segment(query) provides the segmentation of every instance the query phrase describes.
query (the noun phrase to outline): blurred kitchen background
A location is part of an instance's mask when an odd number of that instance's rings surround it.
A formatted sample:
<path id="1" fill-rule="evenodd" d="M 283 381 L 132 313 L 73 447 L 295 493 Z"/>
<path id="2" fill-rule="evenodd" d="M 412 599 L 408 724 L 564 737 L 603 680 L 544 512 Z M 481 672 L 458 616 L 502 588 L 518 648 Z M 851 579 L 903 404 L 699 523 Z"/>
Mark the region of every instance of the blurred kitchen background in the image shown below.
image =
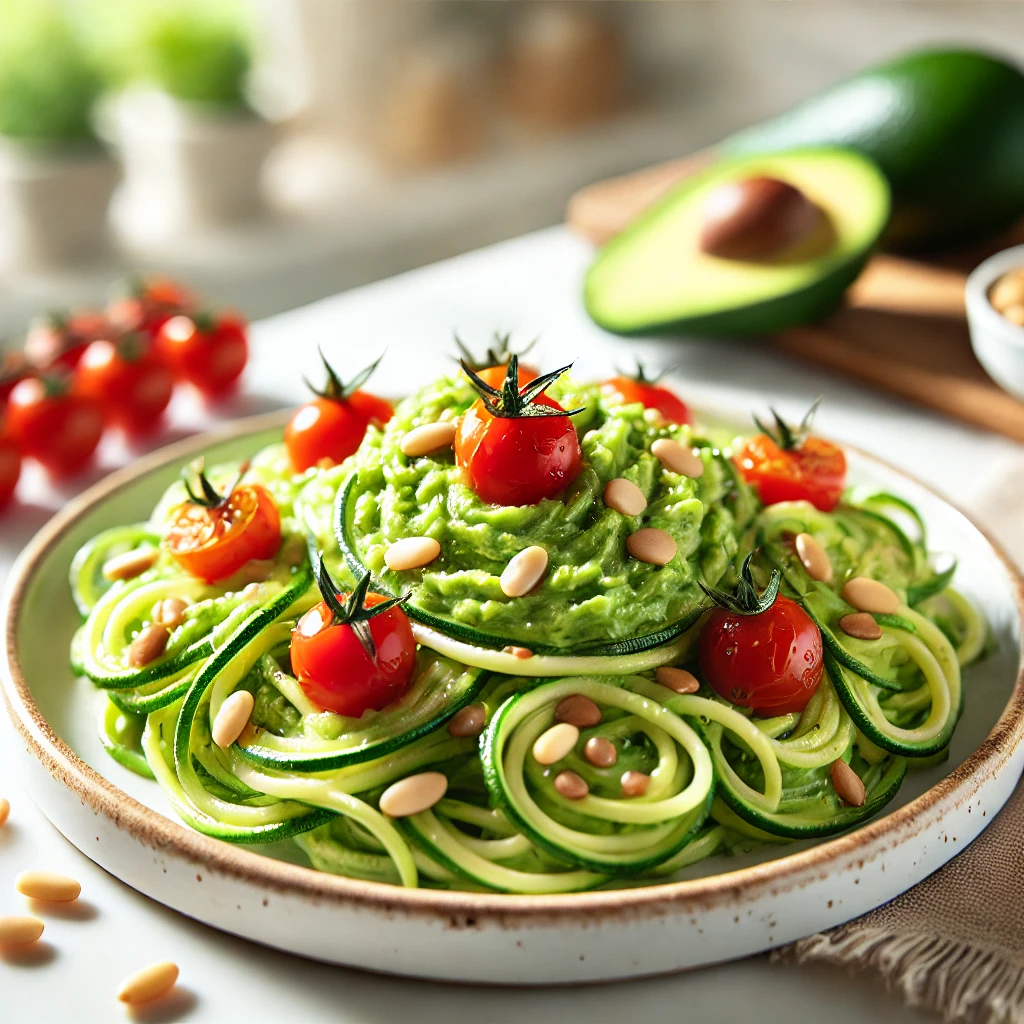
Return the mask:
<path id="1" fill-rule="evenodd" d="M 957 2 L 723 2 L 573 2 L 444 0 L 0 0 L 0 336 L 14 337 L 39 309 L 102 301 L 112 281 L 132 269 L 159 269 L 255 319 L 420 264 L 560 221 L 569 193 L 591 180 L 695 150 L 877 59 L 927 42 L 979 43 L 1024 61 L 1024 5 L 976 0 Z"/>

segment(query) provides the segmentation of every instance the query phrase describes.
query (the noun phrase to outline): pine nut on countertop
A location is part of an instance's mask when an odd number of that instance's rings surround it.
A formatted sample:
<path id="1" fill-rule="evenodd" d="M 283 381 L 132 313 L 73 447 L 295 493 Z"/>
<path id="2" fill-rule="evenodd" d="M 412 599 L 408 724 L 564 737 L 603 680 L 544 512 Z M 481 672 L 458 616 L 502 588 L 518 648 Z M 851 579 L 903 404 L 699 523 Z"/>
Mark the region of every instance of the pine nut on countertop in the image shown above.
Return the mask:
<path id="1" fill-rule="evenodd" d="M 81 884 L 76 880 L 68 876 L 43 870 L 28 870 L 20 873 L 15 880 L 15 887 L 18 892 L 27 897 L 45 902 L 72 902 L 78 898 L 81 892 Z"/>
<path id="2" fill-rule="evenodd" d="M 151 1001 L 167 993 L 176 984 L 179 974 L 179 967 L 172 962 L 159 962 L 140 969 L 123 980 L 117 991 L 118 1000 L 130 1005 L 140 1005 Z"/>

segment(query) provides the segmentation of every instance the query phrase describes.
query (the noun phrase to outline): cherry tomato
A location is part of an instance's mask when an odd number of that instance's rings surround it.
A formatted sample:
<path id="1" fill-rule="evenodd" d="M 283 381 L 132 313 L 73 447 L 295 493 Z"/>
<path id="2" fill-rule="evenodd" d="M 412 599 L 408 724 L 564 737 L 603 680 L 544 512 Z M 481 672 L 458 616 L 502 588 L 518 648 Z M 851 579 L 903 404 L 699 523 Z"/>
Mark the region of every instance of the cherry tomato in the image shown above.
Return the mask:
<path id="1" fill-rule="evenodd" d="M 637 377 L 618 375 L 604 382 L 600 389 L 607 395 L 624 404 L 641 403 L 646 409 L 655 409 L 670 423 L 684 425 L 692 423 L 692 416 L 689 408 L 675 393 L 666 387 L 646 378 L 642 368 L 638 366 Z"/>
<path id="2" fill-rule="evenodd" d="M 302 617 L 292 635 L 290 651 L 292 669 L 306 695 L 317 705 L 341 715 L 356 718 L 368 710 L 380 710 L 402 696 L 409 688 L 415 667 L 416 645 L 408 618 L 396 602 L 366 591 L 369 575 L 365 575 L 351 595 L 332 593 L 333 587 L 321 566 L 321 588 L 325 599 Z M 331 589 L 324 587 L 324 576 Z"/>
<path id="3" fill-rule="evenodd" d="M 76 371 L 75 388 L 77 392 L 95 399 L 101 407 L 108 422 L 120 427 L 130 434 L 144 434 L 156 426 L 170 401 L 173 389 L 173 376 L 156 355 L 149 338 L 134 333 L 114 342 L 106 340 L 93 341 L 86 349 Z"/>
<path id="4" fill-rule="evenodd" d="M 493 345 L 487 349 L 483 357 L 476 357 L 456 334 L 455 343 L 461 355 L 460 362 L 474 371 L 490 387 L 500 390 L 505 380 L 510 360 L 513 354 L 518 358 L 518 382 L 520 387 L 535 380 L 539 375 L 539 370 L 521 361 L 521 357 L 534 347 L 535 341 L 530 343 L 523 349 L 514 353 L 510 347 L 510 335 L 495 332 Z"/>
<path id="5" fill-rule="evenodd" d="M 102 436 L 104 423 L 102 411 L 92 398 L 74 393 L 67 375 L 49 375 L 42 377 L 30 377 L 21 381 L 12 389 L 8 403 L 8 429 L 25 456 L 35 459 L 54 477 L 70 476 L 84 468 L 91 459 Z"/>
<path id="6" fill-rule="evenodd" d="M 194 577 L 212 583 L 227 579 L 250 561 L 274 558 L 281 544 L 280 515 L 274 499 L 264 487 L 258 484 L 237 484 L 225 497 L 216 493 L 200 472 L 201 494 L 190 489 L 190 499 L 173 510 L 164 543 L 178 564 Z"/>
<path id="7" fill-rule="evenodd" d="M 143 332 L 154 338 L 165 322 L 175 315 L 192 312 L 196 304 L 193 295 L 181 285 L 167 277 L 157 275 L 139 276 L 124 286 L 125 294 L 112 300 L 108 308 L 109 321 L 122 333 Z"/>
<path id="8" fill-rule="evenodd" d="M 92 341 L 109 336 L 111 326 L 102 312 L 87 310 L 67 313 L 49 313 L 33 320 L 26 337 L 24 351 L 27 361 L 38 370 L 48 370 L 58 368 L 75 369 L 85 350 Z"/>
<path id="9" fill-rule="evenodd" d="M 748 556 L 743 566 L 739 586 L 732 597 L 705 587 L 705 591 L 720 605 L 711 611 L 702 628 L 699 643 L 700 668 L 709 686 L 722 698 L 736 705 L 752 709 L 758 716 L 769 717 L 802 711 L 819 686 L 823 672 L 822 638 L 817 626 L 801 606 L 787 597 L 776 594 L 778 578 L 775 574 L 768 590 L 758 596 L 751 579 Z"/>
<path id="10" fill-rule="evenodd" d="M 360 389 L 379 364 L 379 359 L 359 373 L 349 384 L 343 384 L 321 352 L 321 357 L 327 373 L 327 383 L 322 391 L 313 390 L 316 397 L 298 409 L 285 428 L 284 438 L 294 472 L 302 472 L 311 467 L 326 462 L 336 465 L 355 452 L 364 437 L 368 425 L 382 426 L 393 416 L 393 407 L 385 399 Z"/>
<path id="11" fill-rule="evenodd" d="M 508 370 L 508 363 L 481 368 L 478 372 L 478 376 L 486 383 L 493 388 L 500 389 L 506 378 Z M 520 388 L 533 381 L 539 376 L 539 371 L 533 367 L 525 364 L 520 364 L 518 368 L 518 384 Z"/>
<path id="12" fill-rule="evenodd" d="M 31 370 L 27 361 L 21 352 L 9 351 L 0 358 L 0 410 L 4 407 L 15 385 L 20 381 L 31 375 Z"/>
<path id="13" fill-rule="evenodd" d="M 247 327 L 245 320 L 235 314 L 222 312 L 217 314 L 177 315 L 167 320 L 159 329 L 156 341 L 158 354 L 170 368 L 177 379 L 189 382 L 207 397 L 218 398 L 230 391 L 238 381 L 248 359 Z"/>
<path id="14" fill-rule="evenodd" d="M 20 476 L 22 459 L 20 449 L 14 439 L 5 432 L 3 417 L 0 414 L 0 510 L 9 503 L 13 495 Z"/>
<path id="15" fill-rule="evenodd" d="M 583 460 L 577 434 L 570 417 L 555 400 L 542 393 L 568 366 L 538 378 L 522 389 L 516 402 L 509 409 L 501 390 L 491 387 L 466 366 L 468 375 L 482 397 L 460 418 L 455 439 L 455 461 L 462 479 L 484 501 L 499 505 L 529 505 L 557 495 L 578 475 Z M 507 375 L 515 380 L 518 360 L 513 354 Z M 555 410 L 554 414 L 538 414 L 541 409 Z"/>

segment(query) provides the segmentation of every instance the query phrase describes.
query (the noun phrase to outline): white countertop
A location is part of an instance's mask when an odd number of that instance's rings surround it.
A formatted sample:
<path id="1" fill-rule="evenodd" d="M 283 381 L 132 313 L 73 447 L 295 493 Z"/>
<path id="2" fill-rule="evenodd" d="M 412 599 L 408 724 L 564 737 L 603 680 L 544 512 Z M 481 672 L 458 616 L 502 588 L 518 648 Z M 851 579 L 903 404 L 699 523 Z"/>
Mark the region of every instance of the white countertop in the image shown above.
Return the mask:
<path id="1" fill-rule="evenodd" d="M 22 912 L 22 900 L 13 891 L 13 877 L 26 867 L 45 867 L 75 875 L 83 883 L 83 898 L 69 912 L 45 912 L 47 941 L 28 957 L 0 956 L 0 1020 L 7 1024 L 72 1020 L 79 1024 L 125 1020 L 222 1024 L 251 1019 L 307 1024 L 383 1024 L 406 1019 L 428 1024 L 476 1018 L 497 1024 L 527 1021 L 598 1024 L 633 1019 L 655 1024 L 685 1021 L 730 1022 L 754 1015 L 762 1023 L 823 1020 L 825 1004 L 830 1024 L 931 1020 L 890 1000 L 875 979 L 852 979 L 831 968 L 774 967 L 763 957 L 683 975 L 634 983 L 556 990 L 496 990 L 428 984 L 328 967 L 256 947 L 176 915 L 107 875 L 69 845 L 28 802 L 4 761 L 12 735 L 5 719 L 0 728 L 0 791 L 12 804 L 11 820 L 0 832 L 0 914 Z M 623 342 L 606 336 L 588 321 L 577 299 L 589 248 L 560 229 L 550 229 L 363 288 L 259 323 L 253 328 L 253 359 L 243 395 L 214 415 L 186 395 L 175 397 L 170 424 L 175 435 L 193 433 L 217 418 L 259 411 L 301 399 L 303 373 L 318 381 L 316 346 L 321 345 L 344 377 L 388 349 L 377 387 L 398 394 L 447 366 L 453 328 L 469 344 L 481 347 L 495 328 L 525 340 L 539 333 L 538 354 L 545 367 L 575 359 L 580 376 L 606 375 L 616 366 L 629 367 L 636 353 L 652 368 L 673 363 L 692 402 L 742 414 L 771 404 L 797 420 L 817 394 L 826 396 L 816 425 L 821 432 L 875 452 L 931 483 L 961 505 L 991 511 L 989 498 L 1000 481 L 1024 476 L 1024 448 L 1006 439 L 981 433 L 783 357 L 765 346 L 727 342 Z M 85 480 L 62 492 L 29 469 L 17 504 L 0 522 L 0 575 L 4 575 L 25 541 Z M 182 967 L 177 997 L 132 1015 L 113 999 L 118 981 L 130 971 L 156 959 L 173 959 Z M 93 478 L 137 454 L 106 441 Z"/>

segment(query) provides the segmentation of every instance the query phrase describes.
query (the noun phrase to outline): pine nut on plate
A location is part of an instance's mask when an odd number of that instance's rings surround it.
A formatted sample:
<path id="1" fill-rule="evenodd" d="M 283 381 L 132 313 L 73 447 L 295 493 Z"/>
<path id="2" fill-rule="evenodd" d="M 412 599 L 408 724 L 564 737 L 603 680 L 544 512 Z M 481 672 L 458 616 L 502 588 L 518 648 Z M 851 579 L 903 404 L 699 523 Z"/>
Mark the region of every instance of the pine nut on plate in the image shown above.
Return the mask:
<path id="1" fill-rule="evenodd" d="M 866 791 L 864 783 L 856 773 L 843 759 L 839 758 L 832 763 L 830 773 L 835 791 L 844 802 L 852 806 L 863 806 L 866 800 Z"/>
<path id="2" fill-rule="evenodd" d="M 605 486 L 603 493 L 604 505 L 626 516 L 638 516 L 647 508 L 647 501 L 641 489 L 633 482 L 624 478 L 616 478 L 609 481 Z"/>
<path id="3" fill-rule="evenodd" d="M 184 619 L 184 614 L 189 604 L 182 599 L 175 597 L 170 597 L 157 602 L 154 606 L 152 613 L 152 621 L 170 631 L 178 627 Z"/>
<path id="4" fill-rule="evenodd" d="M 451 718 L 448 724 L 449 734 L 457 738 L 464 738 L 478 735 L 482 730 L 486 721 L 486 708 L 481 704 L 475 703 L 461 709 Z"/>
<path id="5" fill-rule="evenodd" d="M 831 562 L 827 553 L 821 544 L 810 534 L 805 532 L 797 535 L 794 542 L 797 555 L 808 574 L 814 580 L 830 584 L 833 576 L 833 572 Z"/>
<path id="6" fill-rule="evenodd" d="M 137 668 L 143 668 L 162 655 L 167 645 L 170 635 L 168 629 L 164 626 L 154 622 L 142 629 L 129 646 L 127 659 L 130 666 Z"/>
<path id="7" fill-rule="evenodd" d="M 660 438 L 651 445 L 651 452 L 662 464 L 665 468 L 672 472 L 695 479 L 700 478 L 704 471 L 704 462 L 691 448 L 686 447 L 674 440 L 667 438 Z"/>
<path id="8" fill-rule="evenodd" d="M 226 698 L 220 708 L 211 729 L 211 735 L 216 745 L 222 749 L 227 749 L 236 741 L 249 721 L 255 704 L 253 694 L 246 690 L 237 690 Z"/>
<path id="9" fill-rule="evenodd" d="M 548 569 L 548 553 L 544 547 L 533 545 L 522 550 L 510 559 L 500 577 L 500 587 L 505 595 L 512 598 L 524 596 L 540 583 Z"/>
<path id="10" fill-rule="evenodd" d="M 554 788 L 563 797 L 570 800 L 581 800 L 589 794 L 589 786 L 583 778 L 571 770 L 566 770 L 559 773 L 553 781 Z"/>
<path id="11" fill-rule="evenodd" d="M 420 813 L 434 806 L 444 796 L 448 786 L 448 779 L 443 773 L 432 771 L 409 776 L 394 783 L 386 789 L 380 798 L 379 805 L 381 812 L 390 817 L 405 817 Z"/>
<path id="12" fill-rule="evenodd" d="M 621 778 L 621 785 L 623 796 L 628 797 L 635 797 L 645 795 L 650 782 L 650 776 L 642 772 L 636 771 L 626 771 Z"/>
<path id="13" fill-rule="evenodd" d="M 637 560 L 657 565 L 665 565 L 673 559 L 677 552 L 677 545 L 675 539 L 665 531 L 657 528 L 644 527 L 634 532 L 626 540 L 626 548 L 629 554 Z"/>
<path id="14" fill-rule="evenodd" d="M 894 614 L 901 604 L 898 596 L 886 585 L 876 580 L 865 577 L 854 577 L 845 584 L 842 591 L 843 598 L 858 611 L 879 614 Z"/>
<path id="15" fill-rule="evenodd" d="M 402 571 L 422 567 L 433 561 L 440 555 L 441 549 L 440 543 L 436 539 L 428 537 L 409 537 L 397 541 L 391 544 L 385 553 L 384 560 L 390 570 L 395 571 Z"/>
<path id="16" fill-rule="evenodd" d="M 172 962 L 158 962 L 143 968 L 124 979 L 116 992 L 118 1000 L 129 1005 L 138 1005 L 150 1002 L 164 995 L 172 989 L 176 983 L 179 975 L 179 967 Z"/>
<path id="17" fill-rule="evenodd" d="M 617 764 L 618 753 L 614 744 L 605 737 L 594 736 L 589 739 L 584 747 L 583 754 L 587 761 L 598 768 L 607 768 Z"/>
<path id="18" fill-rule="evenodd" d="M 1 916 L 0 921 L 0 947 L 30 944 L 38 940 L 44 931 L 44 921 L 32 916 Z"/>
<path id="19" fill-rule="evenodd" d="M 662 666 L 656 670 L 655 677 L 657 683 L 680 694 L 696 693 L 700 687 L 700 682 L 692 673 L 687 670 L 669 666 Z"/>
<path id="20" fill-rule="evenodd" d="M 68 876 L 43 870 L 28 870 L 20 873 L 15 880 L 15 887 L 18 892 L 26 897 L 44 902 L 62 903 L 75 901 L 81 894 L 81 884 L 76 880 Z"/>
<path id="21" fill-rule="evenodd" d="M 112 557 L 102 566 L 102 575 L 110 581 L 127 580 L 135 578 L 154 566 L 159 556 L 159 550 L 154 547 L 145 547 L 132 550 Z"/>
<path id="22" fill-rule="evenodd" d="M 542 765 L 550 765 L 566 757 L 574 748 L 579 738 L 579 730 L 576 726 L 566 722 L 562 722 L 552 726 L 540 735 L 533 744 L 532 752 L 535 760 Z"/>
<path id="23" fill-rule="evenodd" d="M 456 425 L 453 421 L 439 422 L 425 424 L 414 428 L 405 434 L 400 443 L 400 451 L 409 458 L 430 455 L 451 447 L 454 442 L 456 431 Z"/>
<path id="24" fill-rule="evenodd" d="M 558 702 L 555 708 L 554 715 L 556 721 L 568 723 L 579 728 L 594 727 L 602 721 L 602 713 L 598 705 L 591 699 L 581 694 L 571 694 Z"/>
<path id="25" fill-rule="evenodd" d="M 881 627 L 868 612 L 857 612 L 842 616 L 839 620 L 838 625 L 845 634 L 854 638 L 864 640 L 876 640 L 881 638 L 883 634 Z"/>

